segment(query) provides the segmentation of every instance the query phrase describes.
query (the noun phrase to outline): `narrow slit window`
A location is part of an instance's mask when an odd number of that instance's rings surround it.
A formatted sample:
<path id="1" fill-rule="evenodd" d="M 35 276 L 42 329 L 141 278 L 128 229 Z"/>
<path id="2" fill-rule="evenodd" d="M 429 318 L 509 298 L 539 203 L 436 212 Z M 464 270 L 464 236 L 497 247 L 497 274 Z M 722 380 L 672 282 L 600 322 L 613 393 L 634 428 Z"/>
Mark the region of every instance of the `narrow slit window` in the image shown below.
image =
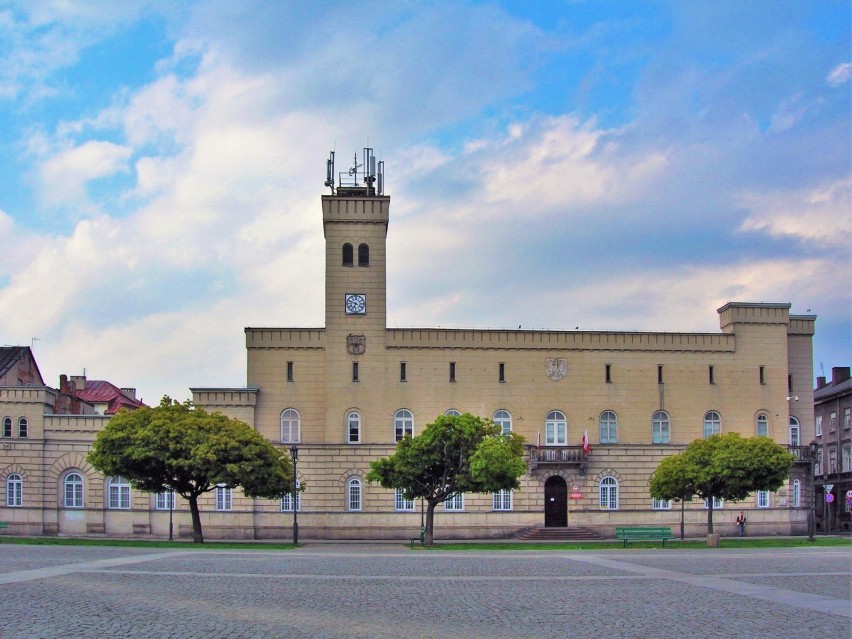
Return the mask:
<path id="1" fill-rule="evenodd" d="M 657 368 L 657 380 L 658 384 L 662 384 L 664 383 L 663 374 L 663 365 L 658 365 Z"/>
<path id="2" fill-rule="evenodd" d="M 345 243 L 342 248 L 342 266 L 353 266 L 353 247 L 350 243 Z"/>
<path id="3" fill-rule="evenodd" d="M 612 375 L 611 364 L 605 364 L 605 382 L 608 383 L 612 383 Z"/>
<path id="4" fill-rule="evenodd" d="M 505 363 L 500 362 L 502 363 L 499 363 L 498 373 L 498 377 L 499 383 L 505 383 Z"/>
<path id="5" fill-rule="evenodd" d="M 759 366 L 759 382 L 760 384 L 764 384 L 766 383 L 765 378 L 765 367 L 763 366 Z"/>
<path id="6" fill-rule="evenodd" d="M 792 393 L 793 389 L 793 378 L 792 374 L 788 374 L 788 392 Z"/>
<path id="7" fill-rule="evenodd" d="M 449 365 L 449 381 L 451 382 L 455 382 L 456 380 L 456 363 L 454 362 L 450 362 Z"/>
<path id="8" fill-rule="evenodd" d="M 358 248 L 358 265 L 362 267 L 369 266 L 369 246 L 365 243 L 361 243 Z"/>
<path id="9" fill-rule="evenodd" d="M 714 367 L 715 366 L 711 365 L 708 368 L 708 378 L 709 384 L 713 384 L 715 383 L 714 376 Z"/>
<path id="10" fill-rule="evenodd" d="M 407 366 L 406 362 L 400 362 L 400 381 L 402 382 L 406 382 L 407 380 Z"/>
<path id="11" fill-rule="evenodd" d="M 359 380 L 359 363 L 357 362 L 353 362 L 352 365 L 352 381 L 354 382 L 358 382 Z"/>
<path id="12" fill-rule="evenodd" d="M 294 364 L 291 360 L 287 362 L 286 370 L 287 382 L 294 382 Z"/>

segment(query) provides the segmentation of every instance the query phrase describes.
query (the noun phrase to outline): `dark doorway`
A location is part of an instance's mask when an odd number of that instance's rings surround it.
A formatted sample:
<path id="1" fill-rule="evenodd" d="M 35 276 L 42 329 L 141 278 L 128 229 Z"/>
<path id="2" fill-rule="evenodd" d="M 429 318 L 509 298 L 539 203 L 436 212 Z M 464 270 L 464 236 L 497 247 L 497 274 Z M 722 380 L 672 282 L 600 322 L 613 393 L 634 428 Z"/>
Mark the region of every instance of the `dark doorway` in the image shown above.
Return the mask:
<path id="1" fill-rule="evenodd" d="M 553 476 L 548 478 L 545 484 L 545 527 L 567 527 L 567 505 L 568 489 L 566 481 L 562 478 L 558 476 Z"/>

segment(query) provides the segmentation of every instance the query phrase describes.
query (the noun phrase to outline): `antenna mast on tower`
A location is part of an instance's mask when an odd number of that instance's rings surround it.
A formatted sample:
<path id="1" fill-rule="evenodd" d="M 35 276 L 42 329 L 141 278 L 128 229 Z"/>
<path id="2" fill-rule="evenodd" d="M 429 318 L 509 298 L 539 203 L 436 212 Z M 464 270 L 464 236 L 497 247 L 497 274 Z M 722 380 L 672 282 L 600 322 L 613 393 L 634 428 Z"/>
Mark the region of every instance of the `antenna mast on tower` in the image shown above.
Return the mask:
<path id="1" fill-rule="evenodd" d="M 377 162 L 372 148 L 366 146 L 363 150 L 362 163 L 358 162 L 357 153 L 353 154 L 353 164 L 347 171 L 335 172 L 335 152 L 331 150 L 329 158 L 326 163 L 326 175 L 325 186 L 330 187 L 332 195 L 343 196 L 382 196 L 384 192 L 384 161 Z"/>

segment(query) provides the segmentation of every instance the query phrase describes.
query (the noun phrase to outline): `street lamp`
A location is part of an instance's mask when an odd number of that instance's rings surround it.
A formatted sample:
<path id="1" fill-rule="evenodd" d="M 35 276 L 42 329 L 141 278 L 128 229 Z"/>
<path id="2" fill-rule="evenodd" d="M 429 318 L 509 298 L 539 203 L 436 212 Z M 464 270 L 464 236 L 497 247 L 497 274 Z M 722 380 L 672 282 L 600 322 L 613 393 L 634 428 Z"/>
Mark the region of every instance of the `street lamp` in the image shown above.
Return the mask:
<path id="1" fill-rule="evenodd" d="M 812 441 L 809 446 L 810 458 L 810 475 L 812 492 L 808 516 L 808 542 L 814 542 L 815 516 L 816 487 L 815 468 L 815 463 L 818 446 L 817 441 Z"/>
<path id="2" fill-rule="evenodd" d="M 294 546 L 298 544 L 297 500 L 298 490 L 297 469 L 298 449 L 295 444 L 290 447 L 290 452 L 293 464 L 293 487 L 292 496 L 293 518 L 293 540 Z"/>

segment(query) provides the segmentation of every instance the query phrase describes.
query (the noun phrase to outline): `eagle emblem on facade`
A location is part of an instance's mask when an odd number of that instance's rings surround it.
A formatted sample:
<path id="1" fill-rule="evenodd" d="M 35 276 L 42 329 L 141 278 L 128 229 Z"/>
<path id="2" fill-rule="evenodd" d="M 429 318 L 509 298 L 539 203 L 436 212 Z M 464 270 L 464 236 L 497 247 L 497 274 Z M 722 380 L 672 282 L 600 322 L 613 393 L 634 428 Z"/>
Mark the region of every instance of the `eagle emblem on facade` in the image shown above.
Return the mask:
<path id="1" fill-rule="evenodd" d="M 563 358 L 548 358 L 545 365 L 547 374 L 549 378 L 555 381 L 558 381 L 564 378 L 567 372 L 567 361 Z"/>

